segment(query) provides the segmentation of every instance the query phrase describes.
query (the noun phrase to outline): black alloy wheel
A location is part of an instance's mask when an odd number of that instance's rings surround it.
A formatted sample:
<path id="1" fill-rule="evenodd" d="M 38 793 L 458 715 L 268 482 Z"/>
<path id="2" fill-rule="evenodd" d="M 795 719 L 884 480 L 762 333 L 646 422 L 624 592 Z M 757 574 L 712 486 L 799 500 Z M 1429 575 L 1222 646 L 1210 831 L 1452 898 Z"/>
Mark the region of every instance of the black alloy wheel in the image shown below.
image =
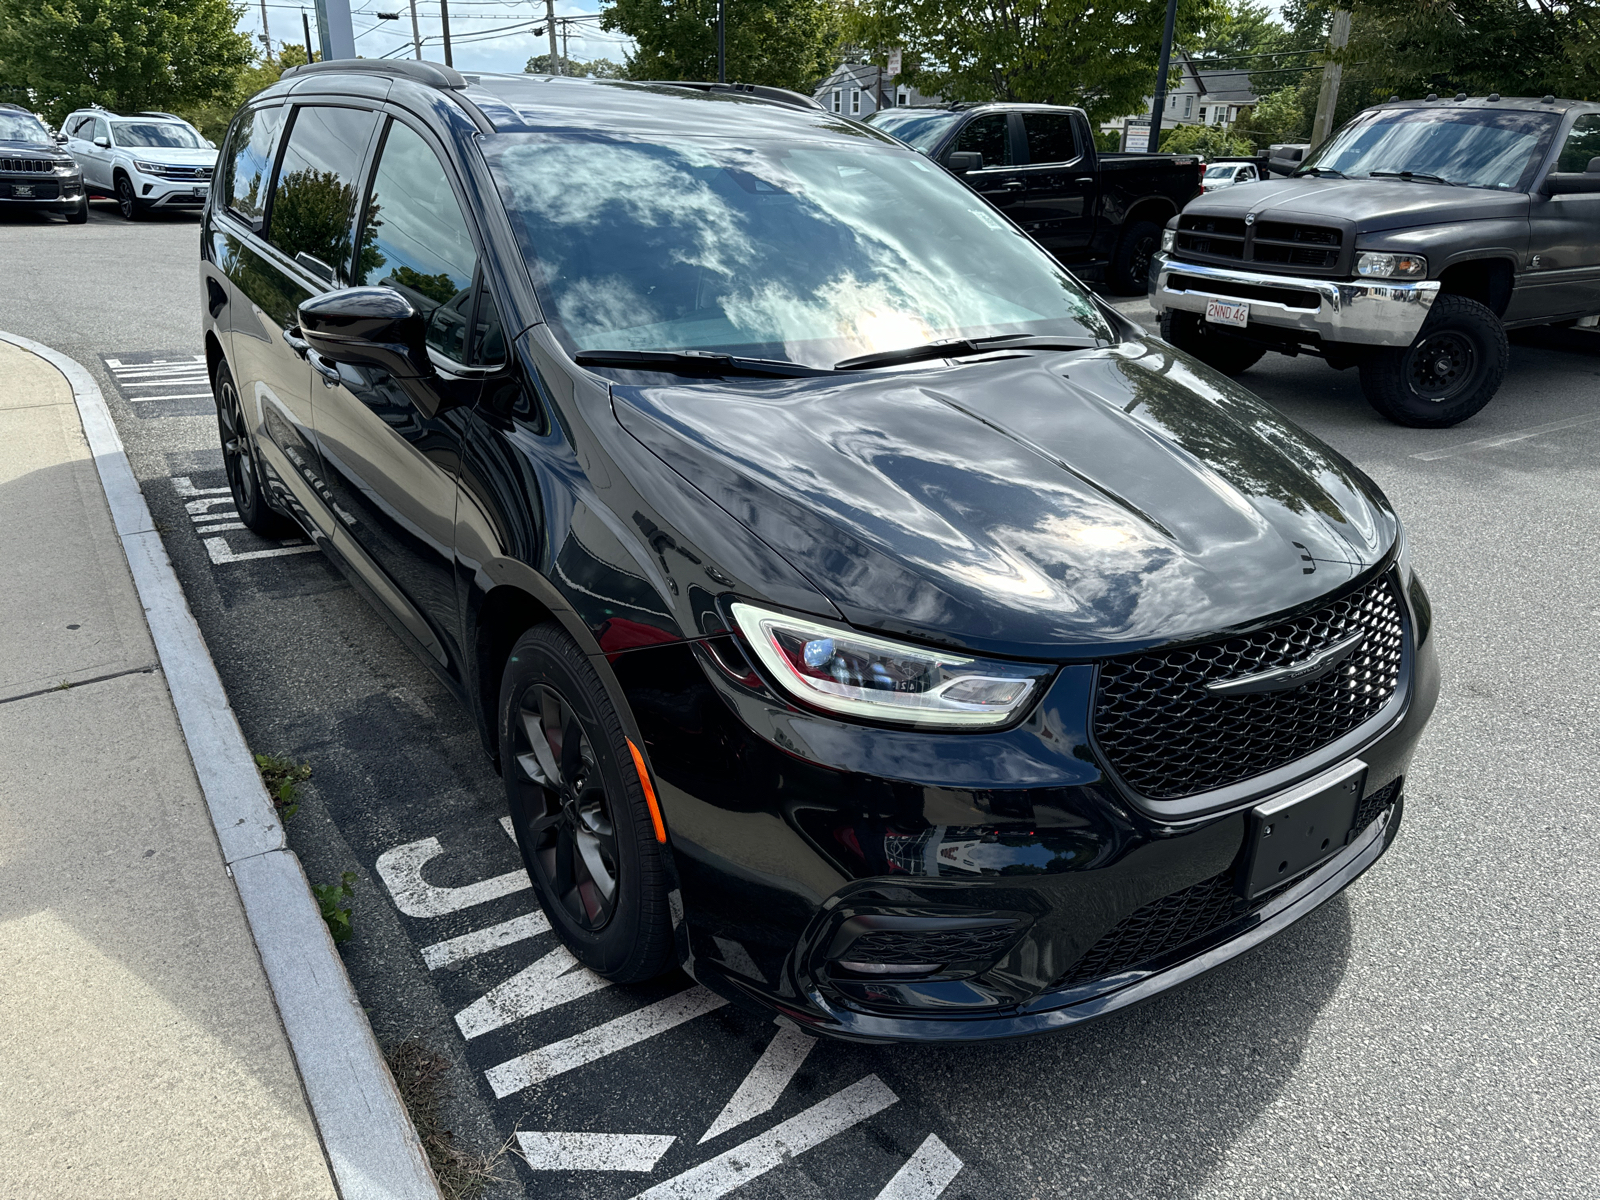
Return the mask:
<path id="1" fill-rule="evenodd" d="M 1107 281 L 1109 289 L 1115 294 L 1127 296 L 1148 294 L 1149 288 L 1149 272 L 1160 242 L 1162 227 L 1153 221 L 1137 221 L 1126 229 L 1109 266 Z"/>
<path id="2" fill-rule="evenodd" d="M 138 219 L 143 215 L 143 207 L 136 195 L 130 179 L 125 174 L 118 174 L 115 183 L 116 196 L 119 210 L 123 218 L 131 221 Z"/>
<path id="3" fill-rule="evenodd" d="M 663 857 L 625 734 L 595 669 L 561 628 L 546 623 L 524 633 L 510 651 L 500 693 L 500 751 L 508 804 L 522 856 L 543 908 L 562 941 L 583 964 L 617 983 L 632 983 L 655 977 L 669 966 L 672 943 Z"/>
<path id="4" fill-rule="evenodd" d="M 1363 392 L 1374 409 L 1392 422 L 1412 427 L 1439 428 L 1454 426 L 1484 408 L 1500 387 L 1509 362 L 1509 344 L 1496 314 L 1480 303 L 1458 295 L 1438 295 L 1420 333 L 1408 348 L 1378 350 L 1360 365 Z"/>
<path id="5" fill-rule="evenodd" d="M 1265 353 L 1264 349 L 1218 331 L 1205 323 L 1198 313 L 1167 309 L 1160 313 L 1159 326 L 1163 340 L 1225 375 L 1234 376 L 1243 372 L 1260 360 Z"/>
<path id="6" fill-rule="evenodd" d="M 239 519 L 248 528 L 265 537 L 282 539 L 297 532 L 290 521 L 271 508 L 267 501 L 243 409 L 229 368 L 225 362 L 218 365 L 213 384 L 218 416 L 219 438 L 223 453 L 225 473 Z"/>

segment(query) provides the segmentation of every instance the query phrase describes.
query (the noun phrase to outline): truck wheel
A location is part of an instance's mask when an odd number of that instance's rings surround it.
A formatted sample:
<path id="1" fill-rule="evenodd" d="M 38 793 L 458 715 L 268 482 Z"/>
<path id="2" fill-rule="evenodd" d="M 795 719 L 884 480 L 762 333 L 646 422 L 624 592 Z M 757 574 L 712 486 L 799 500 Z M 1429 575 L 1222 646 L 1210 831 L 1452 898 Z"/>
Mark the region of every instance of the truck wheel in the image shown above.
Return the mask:
<path id="1" fill-rule="evenodd" d="M 1126 228 L 1111 261 L 1107 274 L 1107 285 L 1114 294 L 1129 296 L 1147 294 L 1149 289 L 1149 274 L 1151 263 L 1160 243 L 1162 227 L 1153 221 L 1138 221 Z"/>
<path id="2" fill-rule="evenodd" d="M 1162 338 L 1173 346 L 1189 354 L 1226 375 L 1235 376 L 1245 371 L 1263 357 L 1265 350 L 1208 330 L 1198 314 L 1168 309 L 1161 312 L 1159 320 Z"/>
<path id="3" fill-rule="evenodd" d="M 1360 380 L 1364 394 L 1373 408 L 1392 422 L 1411 427 L 1440 428 L 1456 425 L 1482 409 L 1500 388 L 1508 365 L 1509 347 L 1505 331 L 1495 314 L 1483 304 L 1460 295 L 1438 295 L 1420 333 L 1408 348 L 1380 350 L 1360 365 Z"/>
<path id="4" fill-rule="evenodd" d="M 89 216 L 89 204 L 86 192 L 81 198 L 78 207 L 65 215 L 67 222 L 73 224 L 86 224 Z"/>

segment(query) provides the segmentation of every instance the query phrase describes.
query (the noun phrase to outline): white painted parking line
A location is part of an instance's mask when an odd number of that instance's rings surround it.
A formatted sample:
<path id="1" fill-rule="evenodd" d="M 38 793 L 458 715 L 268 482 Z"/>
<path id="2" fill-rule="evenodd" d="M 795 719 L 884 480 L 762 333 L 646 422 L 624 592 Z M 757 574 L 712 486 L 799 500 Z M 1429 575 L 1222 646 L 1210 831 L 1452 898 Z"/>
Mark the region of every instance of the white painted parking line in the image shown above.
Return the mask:
<path id="1" fill-rule="evenodd" d="M 673 1135 L 591 1133 L 583 1132 L 517 1132 L 516 1139 L 523 1156 L 532 1170 L 553 1171 L 651 1171 L 660 1158 L 675 1140 Z"/>
<path id="2" fill-rule="evenodd" d="M 104 359 L 124 397 L 130 404 L 170 400 L 211 399 L 210 378 L 204 354 L 171 359 L 153 359 L 147 362 L 125 363 L 119 358 Z M 136 394 L 136 390 L 159 389 L 159 394 Z"/>
<path id="3" fill-rule="evenodd" d="M 727 1000 L 697 985 L 653 1004 L 563 1040 L 488 1068 L 484 1076 L 499 1099 L 593 1062 L 665 1032 L 727 1004 Z"/>
<path id="4" fill-rule="evenodd" d="M 232 509 L 234 504 L 230 491 L 223 489 L 224 494 L 194 499 L 186 502 L 185 507 L 186 512 L 190 515 L 192 520 L 201 521 L 209 519 L 210 509 L 220 505 Z M 230 514 L 237 517 L 237 511 Z"/>
<path id="5" fill-rule="evenodd" d="M 315 545 L 300 544 L 255 551 L 234 552 L 223 537 L 205 537 L 203 541 L 212 563 L 218 565 L 312 552 L 318 549 Z"/>
<path id="6" fill-rule="evenodd" d="M 806 1151 L 895 1104 L 898 1098 L 875 1074 L 869 1076 L 764 1133 L 639 1194 L 633 1200 L 718 1200 L 788 1159 Z"/>
<path id="7" fill-rule="evenodd" d="M 469 1040 L 528 1016 L 554 1008 L 611 986 L 611 981 L 578 964 L 576 958 L 563 946 L 558 946 L 457 1014 L 456 1021 L 464 1038 Z"/>
<path id="8" fill-rule="evenodd" d="M 469 959 L 496 949 L 538 936 L 550 930 L 549 921 L 541 911 L 514 918 L 483 929 L 423 947 L 421 952 L 425 965 L 431 970 L 453 966 Z"/>
<path id="9" fill-rule="evenodd" d="M 437 838 L 430 837 L 391 849 L 379 856 L 375 865 L 399 910 L 406 915 L 421 918 L 440 916 L 531 888 L 531 882 L 525 870 L 520 869 L 473 884 L 457 887 L 441 887 L 425 882 L 421 876 L 422 866 L 445 852 Z"/>
<path id="10" fill-rule="evenodd" d="M 930 1134 L 915 1153 L 877 1196 L 875 1200 L 936 1200 L 965 1165 L 942 1141 L 937 1135 Z"/>
<path id="11" fill-rule="evenodd" d="M 179 497 L 189 498 L 202 496 L 231 494 L 231 489 L 227 487 L 205 488 L 196 488 L 191 477 L 182 475 L 171 476 L 171 481 Z"/>
<path id="12" fill-rule="evenodd" d="M 241 521 L 225 521 L 220 524 L 197 527 L 196 532 L 201 535 L 218 533 L 238 529 L 245 529 L 246 527 Z M 231 513 L 227 516 L 236 516 L 236 513 Z"/>
<path id="13" fill-rule="evenodd" d="M 1600 416 L 1587 416 L 1549 423 L 1502 435 L 1462 443 L 1446 448 L 1413 454 L 1412 459 L 1424 461 L 1434 461 L 1485 449 L 1497 448 L 1546 433 L 1593 424 L 1600 421 Z"/>
<path id="14" fill-rule="evenodd" d="M 512 819 L 509 815 L 500 818 L 499 823 L 509 838 L 516 844 L 517 839 Z"/>
<path id="15" fill-rule="evenodd" d="M 795 1027 L 781 1027 L 727 1104 L 700 1141 L 704 1143 L 739 1125 L 771 1110 L 816 1043 L 816 1039 Z"/>

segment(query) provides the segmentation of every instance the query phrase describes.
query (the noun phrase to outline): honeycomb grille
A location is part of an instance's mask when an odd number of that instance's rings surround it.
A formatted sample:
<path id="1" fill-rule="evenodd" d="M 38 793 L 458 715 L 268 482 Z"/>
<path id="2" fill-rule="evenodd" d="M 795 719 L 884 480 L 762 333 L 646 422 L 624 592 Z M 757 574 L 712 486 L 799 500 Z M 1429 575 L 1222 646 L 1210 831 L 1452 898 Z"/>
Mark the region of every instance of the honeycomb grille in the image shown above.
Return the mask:
<path id="1" fill-rule="evenodd" d="M 1100 938 L 1056 986 L 1066 987 L 1114 975 L 1178 948 L 1222 926 L 1240 914 L 1235 907 L 1234 871 L 1230 870 L 1145 905 Z"/>
<path id="2" fill-rule="evenodd" d="M 1015 934 L 1015 924 L 1010 924 L 978 929 L 920 931 L 882 931 L 865 934 L 855 940 L 841 957 L 849 961 L 877 963 L 942 963 L 991 961 L 999 957 Z"/>
<path id="3" fill-rule="evenodd" d="M 1183 798 L 1244 781 L 1313 754 L 1376 715 L 1396 691 L 1402 662 L 1402 608 L 1390 580 L 1383 578 L 1314 611 L 1248 635 L 1156 653 L 1105 661 L 1100 667 L 1093 723 L 1094 735 L 1105 758 L 1127 784 L 1146 798 L 1160 800 Z M 1207 691 L 1204 684 L 1294 664 L 1358 631 L 1364 635 L 1354 651 L 1324 678 L 1279 691 L 1229 697 Z"/>
<path id="4" fill-rule="evenodd" d="M 1396 779 L 1363 799 L 1358 809 L 1353 822 L 1353 829 L 1358 833 L 1366 829 L 1382 812 L 1393 804 L 1400 790 L 1402 780 Z"/>

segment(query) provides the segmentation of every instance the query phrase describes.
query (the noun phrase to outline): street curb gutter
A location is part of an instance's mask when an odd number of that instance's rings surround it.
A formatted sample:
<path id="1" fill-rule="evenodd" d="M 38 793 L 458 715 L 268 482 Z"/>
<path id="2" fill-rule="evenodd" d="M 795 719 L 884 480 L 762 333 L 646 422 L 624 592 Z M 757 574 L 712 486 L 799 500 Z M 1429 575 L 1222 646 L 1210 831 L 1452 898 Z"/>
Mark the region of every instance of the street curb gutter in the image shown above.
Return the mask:
<path id="1" fill-rule="evenodd" d="M 440 1200 L 440 1193 L 417 1135 L 327 929 L 297 857 L 287 847 L 279 821 L 154 524 L 99 387 L 83 365 L 43 344 L 0 330 L 0 339 L 48 361 L 68 381 L 130 568 L 199 782 L 278 1008 L 335 1181 L 343 1200 Z"/>

